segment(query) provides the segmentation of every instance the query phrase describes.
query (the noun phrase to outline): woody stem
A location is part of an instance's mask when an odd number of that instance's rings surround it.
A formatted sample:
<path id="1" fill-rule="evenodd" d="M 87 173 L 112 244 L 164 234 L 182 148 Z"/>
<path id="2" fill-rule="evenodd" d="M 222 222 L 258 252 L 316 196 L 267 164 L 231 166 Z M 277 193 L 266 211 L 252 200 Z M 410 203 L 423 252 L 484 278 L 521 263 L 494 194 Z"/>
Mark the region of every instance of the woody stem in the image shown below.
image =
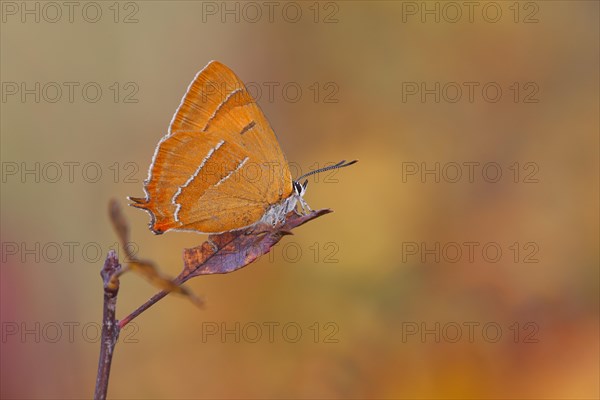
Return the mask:
<path id="1" fill-rule="evenodd" d="M 101 345 L 94 398 L 96 400 L 102 400 L 106 399 L 110 371 L 113 353 L 119 334 L 120 329 L 115 319 L 117 295 L 119 288 L 118 272 L 122 269 L 115 252 L 111 250 L 108 254 L 101 272 L 104 289 L 103 318 L 101 340 Z"/>

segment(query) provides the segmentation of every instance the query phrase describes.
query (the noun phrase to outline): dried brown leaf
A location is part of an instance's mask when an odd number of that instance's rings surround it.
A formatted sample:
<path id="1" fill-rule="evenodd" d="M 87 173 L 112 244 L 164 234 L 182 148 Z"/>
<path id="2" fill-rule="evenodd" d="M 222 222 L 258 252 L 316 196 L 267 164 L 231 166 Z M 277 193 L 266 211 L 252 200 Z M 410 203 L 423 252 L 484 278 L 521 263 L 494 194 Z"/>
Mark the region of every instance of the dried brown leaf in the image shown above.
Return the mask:
<path id="1" fill-rule="evenodd" d="M 182 283 L 195 276 L 214 274 L 223 274 L 235 271 L 251 263 L 266 253 L 286 235 L 290 234 L 293 229 L 309 221 L 331 212 L 330 208 L 321 210 L 313 211 L 306 215 L 300 215 L 293 211 L 288 214 L 285 222 L 282 226 L 274 228 L 266 225 L 262 225 L 249 229 L 210 235 L 207 241 L 196 247 L 184 250 L 184 268 L 182 272 L 175 280 Z"/>

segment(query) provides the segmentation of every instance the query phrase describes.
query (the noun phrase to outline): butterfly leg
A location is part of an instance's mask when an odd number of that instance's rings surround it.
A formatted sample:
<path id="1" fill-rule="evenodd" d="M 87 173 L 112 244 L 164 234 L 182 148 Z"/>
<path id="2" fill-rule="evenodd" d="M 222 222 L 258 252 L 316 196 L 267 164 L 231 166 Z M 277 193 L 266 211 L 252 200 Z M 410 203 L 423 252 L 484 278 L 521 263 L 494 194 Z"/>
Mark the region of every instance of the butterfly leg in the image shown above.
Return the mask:
<path id="1" fill-rule="evenodd" d="M 298 196 L 298 201 L 300 204 L 302 211 L 302 213 L 306 215 L 307 214 L 311 212 L 312 210 L 305 200 L 300 196 Z"/>

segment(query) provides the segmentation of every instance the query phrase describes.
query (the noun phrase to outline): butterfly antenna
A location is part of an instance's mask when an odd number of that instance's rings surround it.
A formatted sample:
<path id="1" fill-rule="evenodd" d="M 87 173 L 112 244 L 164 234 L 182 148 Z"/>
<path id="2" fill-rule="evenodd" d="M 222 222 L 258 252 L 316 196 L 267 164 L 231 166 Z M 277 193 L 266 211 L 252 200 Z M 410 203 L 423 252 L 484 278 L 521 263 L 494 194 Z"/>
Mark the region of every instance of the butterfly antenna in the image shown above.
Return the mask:
<path id="1" fill-rule="evenodd" d="M 321 168 L 310 172 L 303 175 L 298 178 L 297 181 L 299 181 L 304 178 L 318 173 L 323 172 L 334 169 L 337 169 L 349 166 L 356 163 L 359 160 L 354 160 L 346 163 L 346 162 L 347 161 L 343 160 L 336 164 L 326 167 Z"/>

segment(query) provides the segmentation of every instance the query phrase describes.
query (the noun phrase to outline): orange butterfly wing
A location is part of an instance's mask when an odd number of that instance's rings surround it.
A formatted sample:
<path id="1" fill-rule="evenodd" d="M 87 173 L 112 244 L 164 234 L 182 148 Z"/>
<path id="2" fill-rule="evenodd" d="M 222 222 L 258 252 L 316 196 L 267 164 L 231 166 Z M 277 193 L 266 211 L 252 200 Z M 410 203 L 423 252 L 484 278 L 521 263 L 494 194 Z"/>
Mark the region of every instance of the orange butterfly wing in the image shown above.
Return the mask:
<path id="1" fill-rule="evenodd" d="M 171 229 L 196 231 L 207 233 L 222 232 L 241 228 L 251 225 L 260 219 L 268 207 L 290 196 L 292 192 L 292 181 L 287 162 L 279 146 L 276 136 L 264 115 L 239 78 L 223 64 L 213 61 L 196 75 L 173 118 L 168 134 L 158 143 L 144 188 L 147 198 L 131 198 L 133 206 L 148 211 L 152 218 L 150 226 L 155 233 L 161 233 Z"/>

